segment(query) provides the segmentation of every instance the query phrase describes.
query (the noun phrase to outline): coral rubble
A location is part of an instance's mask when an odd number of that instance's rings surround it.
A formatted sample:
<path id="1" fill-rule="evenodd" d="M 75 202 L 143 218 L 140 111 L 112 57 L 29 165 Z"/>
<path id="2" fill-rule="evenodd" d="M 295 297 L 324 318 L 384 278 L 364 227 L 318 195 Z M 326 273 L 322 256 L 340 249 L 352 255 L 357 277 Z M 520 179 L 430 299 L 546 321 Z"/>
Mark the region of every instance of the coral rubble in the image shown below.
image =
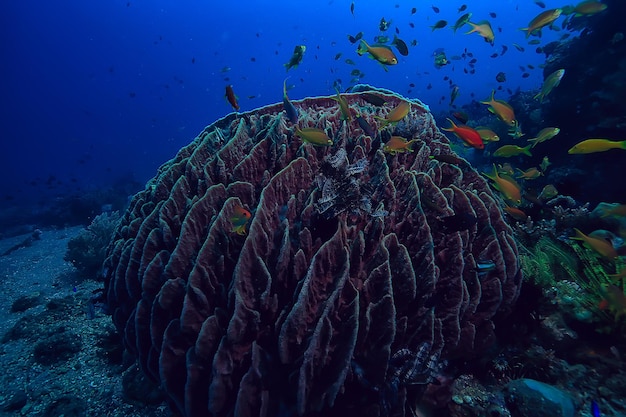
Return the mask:
<path id="1" fill-rule="evenodd" d="M 329 96 L 293 101 L 299 111 L 299 127 L 322 129 L 332 140 L 332 146 L 317 147 L 298 139 L 280 104 L 226 117 L 207 127 L 196 139 L 160 168 L 158 174 L 132 201 L 115 232 L 104 266 L 107 303 L 128 350 L 137 356 L 144 373 L 165 387 L 171 405 L 185 416 L 310 415 L 322 411 L 331 416 L 354 411 L 366 415 L 399 415 L 408 410 L 448 359 L 473 357 L 494 342 L 494 322 L 507 316 L 520 291 L 521 275 L 512 229 L 505 222 L 498 202 L 485 180 L 463 158 L 448 163 L 430 156 L 454 155 L 424 104 L 412 100 L 409 115 L 373 135 L 362 126 L 374 126 L 404 99 L 382 90 L 341 95 L 367 124 L 345 121 L 338 104 Z M 382 151 L 392 134 L 414 141 L 411 152 L 392 155 Z M 244 236 L 233 232 L 233 213 L 244 208 L 252 213 Z M 494 270 L 481 271 L 476 266 L 479 260 L 493 260 Z M 371 94 L 383 99 L 385 104 L 373 106 Z"/>

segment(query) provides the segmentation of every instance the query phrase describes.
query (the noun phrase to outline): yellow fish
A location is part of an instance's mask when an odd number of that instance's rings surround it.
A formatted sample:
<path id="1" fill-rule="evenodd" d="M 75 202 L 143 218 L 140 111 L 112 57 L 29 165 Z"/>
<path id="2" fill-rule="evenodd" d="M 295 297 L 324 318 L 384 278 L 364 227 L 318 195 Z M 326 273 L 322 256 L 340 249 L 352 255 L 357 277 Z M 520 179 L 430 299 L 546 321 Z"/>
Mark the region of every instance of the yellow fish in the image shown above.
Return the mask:
<path id="1" fill-rule="evenodd" d="M 484 142 L 493 142 L 498 141 L 500 140 L 498 135 L 490 129 L 485 127 L 477 127 L 475 130 L 478 132 Z"/>
<path id="2" fill-rule="evenodd" d="M 607 5 L 598 1 L 591 0 L 587 0 L 580 3 L 574 7 L 573 11 L 576 17 L 585 16 L 589 16 L 603 11 L 607 9 Z"/>
<path id="3" fill-rule="evenodd" d="M 553 9 L 547 10 L 541 13 L 531 20 L 527 28 L 521 28 L 522 31 L 526 31 L 526 38 L 528 38 L 532 32 L 533 32 L 551 24 L 553 22 L 561 15 L 562 9 L 556 8 L 558 9 Z"/>
<path id="4" fill-rule="evenodd" d="M 613 141 L 605 139 L 588 139 L 578 143 L 568 150 L 568 154 L 585 154 L 601 152 L 607 151 L 611 149 L 621 149 L 626 150 L 626 141 Z"/>
<path id="5" fill-rule="evenodd" d="M 483 37 L 485 41 L 493 45 L 495 37 L 494 33 L 491 26 L 489 22 L 485 21 L 482 21 L 476 24 L 469 21 L 466 23 L 473 27 L 469 32 L 466 32 L 466 34 L 470 34 L 476 32 Z"/>
<path id="6" fill-rule="evenodd" d="M 232 232 L 236 233 L 240 235 L 245 235 L 247 230 L 247 224 L 251 217 L 251 213 L 243 207 L 236 205 L 233 209 L 233 213 L 230 219 L 232 226 Z"/>
<path id="7" fill-rule="evenodd" d="M 561 80 L 564 75 L 565 71 L 564 69 L 560 69 L 547 76 L 542 85 L 540 92 L 534 96 L 535 99 L 539 99 L 540 103 L 556 86 L 558 86 Z"/>
<path id="8" fill-rule="evenodd" d="M 531 167 L 533 168 L 529 168 L 525 171 L 522 170 L 518 168 L 519 174 L 516 178 L 531 179 L 537 179 L 538 177 L 543 175 L 544 174 L 535 167 Z"/>
<path id="9" fill-rule="evenodd" d="M 583 241 L 586 245 L 602 256 L 609 259 L 614 259 L 618 257 L 618 255 L 611 243 L 604 239 L 600 238 L 592 237 L 584 234 L 578 229 L 574 228 L 576 235 L 575 237 L 571 237 L 570 239 Z"/>
<path id="10" fill-rule="evenodd" d="M 558 195 L 558 192 L 555 186 L 549 184 L 545 186 L 544 186 L 541 192 L 538 197 L 539 200 L 544 200 L 542 201 L 548 200 Z"/>
<path id="11" fill-rule="evenodd" d="M 383 148 L 383 151 L 392 154 L 408 152 L 413 152 L 411 145 L 417 140 L 415 139 L 408 141 L 404 138 L 399 136 L 392 136 L 386 143 Z"/>
<path id="12" fill-rule="evenodd" d="M 336 97 L 332 97 L 332 99 L 338 102 L 341 112 L 341 120 L 345 120 L 349 121 L 352 119 L 349 106 L 346 99 L 342 96 L 337 88 L 335 88 L 336 92 Z"/>
<path id="13" fill-rule="evenodd" d="M 296 125 L 295 130 L 296 135 L 303 139 L 306 142 L 316 146 L 332 146 L 333 142 L 326 134 L 323 130 L 315 128 L 307 128 L 301 129 Z"/>
<path id="14" fill-rule="evenodd" d="M 532 143 L 532 147 L 536 146 L 539 143 L 541 143 L 553 138 L 554 137 L 560 132 L 559 128 L 552 127 L 548 127 L 543 129 L 538 133 L 536 138 L 528 139 L 528 141 Z"/>
<path id="15" fill-rule="evenodd" d="M 524 154 L 528 156 L 532 156 L 530 149 L 531 145 L 522 148 L 522 147 L 515 145 L 504 145 L 496 150 L 493 154 L 494 157 L 510 157 L 519 155 Z"/>
<path id="16" fill-rule="evenodd" d="M 513 108 L 505 101 L 501 100 L 494 100 L 495 90 L 492 90 L 491 96 L 489 100 L 480 102 L 483 104 L 489 105 L 489 111 L 495 114 L 503 121 L 510 126 L 515 126 L 517 122 Z"/>

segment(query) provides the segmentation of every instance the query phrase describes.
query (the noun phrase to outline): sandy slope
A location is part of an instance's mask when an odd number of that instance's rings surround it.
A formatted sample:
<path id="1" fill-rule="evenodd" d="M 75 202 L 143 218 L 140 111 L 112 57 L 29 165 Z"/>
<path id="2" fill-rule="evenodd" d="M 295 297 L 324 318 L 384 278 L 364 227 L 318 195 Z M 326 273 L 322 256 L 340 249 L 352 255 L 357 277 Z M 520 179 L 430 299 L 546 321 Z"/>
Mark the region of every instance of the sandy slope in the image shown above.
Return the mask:
<path id="1" fill-rule="evenodd" d="M 109 316 L 104 315 L 99 308 L 90 308 L 89 301 L 95 291 L 102 288 L 102 283 L 79 276 L 71 265 L 63 260 L 68 241 L 80 231 L 79 227 L 60 230 L 44 230 L 40 239 L 0 257 L 0 360 L 0 416 L 147 416 L 162 417 L 172 415 L 159 399 L 155 405 L 149 406 L 131 401 L 122 392 L 122 378 L 138 380 L 135 366 L 123 367 L 119 343 L 114 336 L 114 329 Z M 0 240 L 0 255 L 27 239 L 29 234 Z M 12 307 L 17 299 L 30 301 L 35 305 L 22 311 L 12 312 Z M 149 384 L 135 382 L 134 386 L 144 386 Z M 145 398 L 145 393 L 136 395 Z"/>

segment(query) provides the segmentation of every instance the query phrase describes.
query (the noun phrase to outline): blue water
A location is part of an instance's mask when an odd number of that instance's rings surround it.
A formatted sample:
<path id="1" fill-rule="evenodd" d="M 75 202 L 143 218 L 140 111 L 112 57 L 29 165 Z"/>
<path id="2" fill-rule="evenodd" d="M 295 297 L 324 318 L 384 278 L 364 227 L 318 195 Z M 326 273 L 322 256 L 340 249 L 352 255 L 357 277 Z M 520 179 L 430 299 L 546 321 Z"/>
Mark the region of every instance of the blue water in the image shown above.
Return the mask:
<path id="1" fill-rule="evenodd" d="M 134 0 L 97 2 L 70 0 L 59 2 L 20 0 L 5 3 L 0 23 L 3 31 L 2 121 L 1 206 L 33 202 L 44 204 L 62 196 L 94 192 L 109 187 L 127 187 L 130 194 L 154 175 L 158 166 L 172 157 L 205 126 L 232 111 L 224 96 L 224 87 L 232 83 L 243 112 L 282 100 L 282 82 L 288 74 L 294 87 L 289 93 L 292 99 L 333 93 L 333 83 L 340 78 L 344 89 L 350 85 L 350 71 L 357 68 L 367 75 L 360 82 L 391 89 L 424 102 L 434 110 L 448 110 L 450 80 L 461 88 L 457 105 L 488 97 L 490 91 L 498 86 L 494 76 L 502 70 L 508 76 L 503 88 L 529 90 L 541 87 L 543 58 L 520 30 L 542 10 L 531 0 L 467 2 L 473 21 L 490 20 L 497 37 L 492 47 L 477 34 L 464 35 L 471 28 L 466 25 L 454 34 L 451 27 L 459 16 L 460 1 L 432 2 L 441 9 L 436 14 L 429 2 L 386 1 L 355 1 L 354 15 L 350 11 L 350 1 L 245 1 L 231 2 Z M 381 33 L 378 28 L 381 17 L 393 22 L 386 34 L 393 38 L 396 28 L 404 42 L 418 41 L 406 58 L 398 54 L 399 64 L 385 71 L 376 61 L 356 54 L 356 47 L 346 37 L 361 31 L 368 42 Z M 475 74 L 464 74 L 469 59 L 456 61 L 438 70 L 434 65 L 433 51 L 443 47 L 448 57 L 470 51 L 476 59 Z M 300 66 L 287 72 L 284 67 L 298 43 L 308 47 Z M 542 44 L 558 38 L 563 32 L 543 30 Z M 448 20 L 448 27 L 432 32 L 429 26 L 441 19 Z M 527 78 L 522 78 L 521 66 L 534 65 Z M 509 48 L 505 55 L 490 59 L 490 54 L 501 52 L 503 44 Z M 547 8 L 561 6 L 558 2 L 546 1 Z M 514 49 L 513 42 L 525 47 L 525 53 Z M 344 63 L 346 57 L 356 62 L 356 67 Z M 506 90 L 497 95 L 506 100 Z"/>

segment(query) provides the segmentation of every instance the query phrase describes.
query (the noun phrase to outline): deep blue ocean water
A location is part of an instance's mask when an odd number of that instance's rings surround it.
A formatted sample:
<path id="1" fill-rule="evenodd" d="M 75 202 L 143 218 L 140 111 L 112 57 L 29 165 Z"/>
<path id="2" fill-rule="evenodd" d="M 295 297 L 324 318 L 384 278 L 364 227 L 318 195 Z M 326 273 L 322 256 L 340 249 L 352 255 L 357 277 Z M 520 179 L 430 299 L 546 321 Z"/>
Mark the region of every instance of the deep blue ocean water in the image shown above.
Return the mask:
<path id="1" fill-rule="evenodd" d="M 24 0 L 5 3 L 1 19 L 3 36 L 2 123 L 3 152 L 0 167 L 0 203 L 3 207 L 30 202 L 46 204 L 58 197 L 92 192 L 112 186 L 125 188 L 131 195 L 155 174 L 157 167 L 174 156 L 181 147 L 189 143 L 204 127 L 233 110 L 224 98 L 224 87 L 231 84 L 239 97 L 242 112 L 281 101 L 283 80 L 289 75 L 290 99 L 332 94 L 335 81 L 340 79 L 343 90 L 350 85 L 350 72 L 357 68 L 365 75 L 360 82 L 394 90 L 408 97 L 420 99 L 434 111 L 449 110 L 450 82 L 461 87 L 456 105 L 484 99 L 499 85 L 494 76 L 505 71 L 508 80 L 501 86 L 512 91 L 539 89 L 543 80 L 541 65 L 545 58 L 519 29 L 544 10 L 530 0 L 466 1 L 473 21 L 490 20 L 496 36 L 493 47 L 477 34 L 464 34 L 471 28 L 466 25 L 455 33 L 450 29 L 458 17 L 462 1 L 430 2 L 385 1 L 241 1 L 235 2 L 126 0 L 101 2 L 70 0 L 59 2 Z M 405 58 L 397 53 L 400 62 L 386 71 L 376 61 L 357 54 L 347 37 L 362 31 L 366 40 L 373 44 L 382 17 L 392 22 L 386 36 L 397 35 L 407 43 L 418 41 Z M 289 60 L 296 44 L 308 47 L 300 66 L 287 72 L 283 64 Z M 452 63 L 439 69 L 434 66 L 434 51 L 442 47 Z M 559 38 L 564 32 L 544 29 L 541 44 Z M 475 74 L 467 73 L 469 57 L 453 61 L 451 57 L 473 53 Z M 429 27 L 444 18 L 449 26 L 434 31 Z M 560 2 L 546 0 L 547 8 L 562 6 Z M 507 100 L 506 89 L 496 96 Z M 352 59 L 357 65 L 345 64 L 344 59 Z M 512 43 L 525 47 L 522 53 Z M 509 51 L 500 55 L 505 44 Z"/>

